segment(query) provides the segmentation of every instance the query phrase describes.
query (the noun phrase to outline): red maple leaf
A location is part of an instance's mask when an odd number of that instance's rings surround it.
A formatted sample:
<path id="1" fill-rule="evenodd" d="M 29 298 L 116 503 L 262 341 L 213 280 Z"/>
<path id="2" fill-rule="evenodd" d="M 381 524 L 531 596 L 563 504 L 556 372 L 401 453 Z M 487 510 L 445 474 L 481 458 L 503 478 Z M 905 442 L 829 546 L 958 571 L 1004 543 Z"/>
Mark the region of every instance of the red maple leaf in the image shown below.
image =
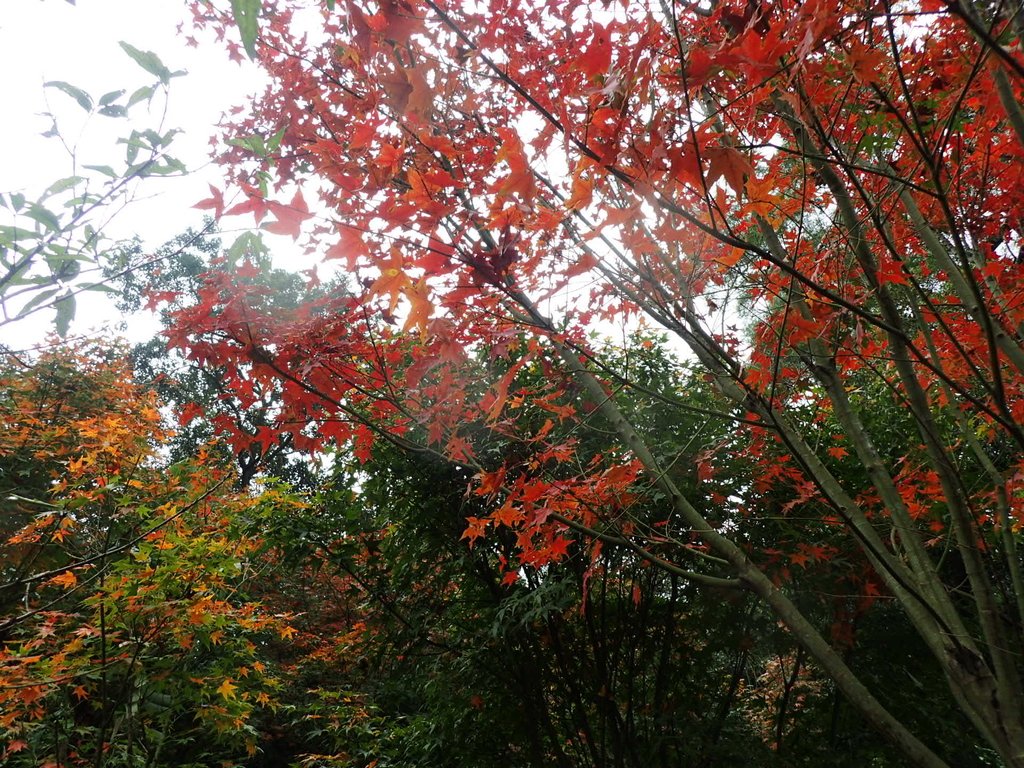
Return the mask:
<path id="1" fill-rule="evenodd" d="M 274 202 L 268 202 L 268 206 L 272 213 L 277 217 L 276 221 L 263 225 L 263 229 L 276 234 L 285 235 L 297 239 L 301 233 L 301 227 L 302 223 L 312 217 L 302 194 L 301 190 L 297 189 L 293 198 L 290 203 L 286 205 Z"/>

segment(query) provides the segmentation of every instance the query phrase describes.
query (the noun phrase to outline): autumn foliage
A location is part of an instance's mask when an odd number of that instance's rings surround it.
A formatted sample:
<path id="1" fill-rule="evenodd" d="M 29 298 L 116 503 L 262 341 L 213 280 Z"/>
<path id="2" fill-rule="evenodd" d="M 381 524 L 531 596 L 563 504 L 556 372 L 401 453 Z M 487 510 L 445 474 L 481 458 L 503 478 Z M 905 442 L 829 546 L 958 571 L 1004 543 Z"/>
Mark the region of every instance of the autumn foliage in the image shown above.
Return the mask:
<path id="1" fill-rule="evenodd" d="M 997 3 L 622 3 L 285 2 L 265 3 L 259 31 L 241 24 L 243 39 L 272 80 L 261 100 L 225 124 L 227 186 L 202 204 L 220 217 L 245 214 L 358 278 L 359 290 L 278 313 L 224 276 L 208 284 L 203 301 L 179 316 L 173 341 L 195 359 L 231 368 L 238 392 L 279 385 L 284 401 L 278 427 L 307 443 L 347 445 L 368 460 L 379 439 L 442 455 L 472 472 L 489 512 L 470 518 L 464 537 L 477 548 L 508 530 L 519 545 L 508 576 L 615 542 L 652 565 L 716 588 L 750 590 L 765 603 L 862 714 L 918 765 L 943 765 L 943 759 L 877 700 L 842 658 L 850 637 L 822 626 L 786 589 L 793 573 L 818 562 L 859 563 L 838 580 L 864 611 L 877 596 L 895 601 L 949 680 L 952 695 L 981 738 L 1011 766 L 1024 754 L 1020 646 L 1024 601 L 1018 540 L 1021 527 L 1019 480 L 1024 454 L 1024 305 L 1020 296 L 1024 130 L 1019 17 Z M 703 447 L 693 488 L 638 414 L 659 395 L 638 385 L 627 360 L 591 340 L 590 331 L 640 323 L 660 329 L 683 343 L 721 396 L 713 409 L 733 419 L 735 436 Z M 231 9 L 196 3 L 197 33 L 235 34 Z M 713 480 L 726 462 L 746 461 L 753 479 L 716 493 Z M 758 517 L 789 519 L 786 537 L 773 544 L 751 532 Z M 661 520 L 636 520 L 629 510 L 655 498 L 667 500 Z M 583 460 L 577 441 L 592 428 L 602 430 L 606 447 Z M 511 442 L 501 454 L 482 450 L 494 432 Z"/>
<path id="2" fill-rule="evenodd" d="M 122 348 L 68 347 L 40 358 L 29 370 L 12 361 L 0 377 L 0 462 L 5 492 L 0 670 L 0 723 L 6 765 L 158 764 L 163 748 L 200 760 L 256 749 L 257 737 L 249 718 L 273 697 L 280 685 L 256 644 L 295 633 L 284 615 L 276 615 L 244 593 L 243 585 L 260 562 L 261 543 L 245 530 L 262 509 L 291 507 L 293 502 L 275 493 L 250 496 L 231 493 L 231 473 L 203 451 L 193 461 L 162 465 L 158 452 L 167 435 L 154 397 L 134 382 Z"/>
<path id="3" fill-rule="evenodd" d="M 956 718 L 973 760 L 983 751 L 1009 766 L 1024 765 L 1022 490 L 1024 471 L 1024 38 L 1018 9 L 986 1 L 625 3 L 239 0 L 192 3 L 195 44 L 225 39 L 230 56 L 252 55 L 270 78 L 265 94 L 222 125 L 224 184 L 198 205 L 219 219 L 242 216 L 321 259 L 320 272 L 347 275 L 349 287 L 323 290 L 317 269 L 309 270 L 306 301 L 282 302 L 241 246 L 231 267 L 212 270 L 190 302 L 153 292 L 152 306 L 171 304 L 169 344 L 218 378 L 222 398 L 238 411 L 260 406 L 264 421 L 256 431 L 218 422 L 235 453 L 276 446 L 354 456 L 367 474 L 349 468 L 353 494 L 399 451 L 441 463 L 463 488 L 457 535 L 492 596 L 551 585 L 545 574 L 573 573 L 558 612 L 587 609 L 595 583 L 637 609 L 678 599 L 678 584 L 741 602 L 752 596 L 796 645 L 777 656 L 779 718 L 762 729 L 781 751 L 786 719 L 812 693 L 831 686 L 909 762 L 927 767 L 958 763 L 960 752 L 925 723 L 895 709 L 886 684 L 857 662 L 858 631 L 884 615 L 902 641 L 925 657 L 946 691 L 919 684 Z M 26 600 L 3 657 L 5 720 L 21 751 L 71 748 L 31 739 L 43 697 L 62 696 L 71 722 L 115 673 L 125 696 L 147 697 L 173 675 L 183 676 L 214 726 L 245 740 L 246 719 L 275 679 L 245 660 L 251 633 L 283 631 L 257 602 L 237 600 L 235 567 L 264 543 L 233 527 L 257 497 L 230 496 L 204 458 L 172 473 L 152 470 L 160 430 L 154 405 L 98 365 L 106 385 L 88 394 L 5 383 L 4 458 L 37 492 L 12 501 L 7 611 Z M 317 584 L 370 585 L 371 545 Z M 633 706 L 597 685 L 591 712 L 610 721 Z M 142 682 L 137 661 L 157 644 L 165 671 Z M 723 713 L 740 697 L 755 711 L 740 674 L 729 675 Z M 36 652 L 55 627 L 76 639 L 57 652 Z M 117 718 L 101 706 L 94 743 L 100 750 Z M 680 349 L 678 361 L 650 359 L 664 336 Z M 385 513 L 358 541 L 388 541 Z M 556 753 L 537 740 L 535 763 Z M 190 657 L 201 643 L 218 653 Z"/>

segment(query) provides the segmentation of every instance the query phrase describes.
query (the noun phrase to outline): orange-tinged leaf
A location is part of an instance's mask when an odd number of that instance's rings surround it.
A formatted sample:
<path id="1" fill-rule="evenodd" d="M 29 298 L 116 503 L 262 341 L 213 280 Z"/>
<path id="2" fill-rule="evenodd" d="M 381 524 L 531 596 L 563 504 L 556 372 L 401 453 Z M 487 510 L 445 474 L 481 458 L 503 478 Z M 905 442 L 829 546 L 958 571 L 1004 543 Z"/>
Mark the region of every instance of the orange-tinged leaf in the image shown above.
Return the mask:
<path id="1" fill-rule="evenodd" d="M 488 520 L 484 518 L 467 517 L 467 527 L 459 539 L 468 539 L 471 548 L 477 539 L 485 536 Z"/>
<path id="2" fill-rule="evenodd" d="M 410 304 L 410 310 L 402 330 L 418 329 L 421 334 L 425 334 L 430 321 L 430 317 L 433 312 L 434 307 L 430 300 L 429 289 L 426 283 L 426 278 L 423 277 L 411 284 L 403 291 Z"/>
<path id="3" fill-rule="evenodd" d="M 598 261 L 590 251 L 583 251 L 572 265 L 565 272 L 565 277 L 573 277 L 590 272 L 593 269 L 598 265 Z"/>
<path id="4" fill-rule="evenodd" d="M 503 467 L 493 472 L 481 472 L 478 476 L 479 486 L 476 491 L 476 494 L 482 496 L 491 496 L 499 491 L 505 480 L 507 470 Z"/>
<path id="5" fill-rule="evenodd" d="M 851 36 L 847 58 L 849 68 L 860 82 L 867 84 L 872 82 L 882 70 L 882 65 L 885 59 L 884 53 L 876 48 L 868 47 L 859 37 Z"/>
<path id="6" fill-rule="evenodd" d="M 493 513 L 492 518 L 495 523 L 508 527 L 512 527 L 523 520 L 524 516 L 522 511 L 512 506 L 511 501 L 507 501 L 497 511 Z"/>
<path id="7" fill-rule="evenodd" d="M 494 387 L 493 391 L 482 402 L 480 406 L 486 410 L 488 421 L 493 422 L 499 417 L 507 402 L 509 386 L 526 362 L 531 359 L 533 355 L 525 355 L 509 369 Z"/>
<path id="8" fill-rule="evenodd" d="M 232 683 L 230 678 L 226 678 L 217 689 L 217 693 L 223 698 L 227 700 L 236 698 L 237 686 Z"/>
<path id="9" fill-rule="evenodd" d="M 381 274 L 368 290 L 368 297 L 384 295 L 389 296 L 389 311 L 393 313 L 401 297 L 412 283 L 404 270 L 404 261 L 400 251 L 393 249 L 389 255 L 388 259 L 379 265 Z"/>
<path id="10" fill-rule="evenodd" d="M 720 178 L 724 178 L 729 187 L 738 195 L 744 194 L 747 178 L 754 175 L 753 167 L 747 158 L 735 148 L 727 146 L 705 148 L 704 155 L 709 161 L 709 168 L 706 179 L 708 186 L 712 185 Z"/>
<path id="11" fill-rule="evenodd" d="M 74 586 L 79 582 L 73 571 L 68 570 L 50 579 L 48 583 L 54 584 L 62 587 L 68 589 Z"/>
<path id="12" fill-rule="evenodd" d="M 716 260 L 719 264 L 728 269 L 736 265 L 747 251 L 744 248 L 728 246 L 726 247 L 723 255 L 719 256 Z"/>
<path id="13" fill-rule="evenodd" d="M 42 686 L 27 686 L 18 690 L 17 696 L 20 701 L 26 705 L 30 705 L 42 698 L 46 695 L 46 689 Z"/>
<path id="14" fill-rule="evenodd" d="M 496 162 L 505 162 L 509 169 L 509 175 L 496 184 L 496 191 L 499 196 L 507 196 L 517 193 L 525 200 L 530 200 L 536 195 L 536 183 L 526 155 L 524 146 L 517 132 L 510 129 L 504 128 L 497 131 L 502 143 L 495 157 Z"/>
<path id="15" fill-rule="evenodd" d="M 406 112 L 427 116 L 432 106 L 434 92 L 426 82 L 419 68 L 404 69 L 407 80 L 410 86 L 410 91 L 406 105 Z"/>
<path id="16" fill-rule="evenodd" d="M 572 211 L 582 208 L 589 204 L 593 195 L 594 180 L 589 174 L 585 177 L 579 175 L 574 179 L 571 194 L 565 204 L 566 209 Z"/>

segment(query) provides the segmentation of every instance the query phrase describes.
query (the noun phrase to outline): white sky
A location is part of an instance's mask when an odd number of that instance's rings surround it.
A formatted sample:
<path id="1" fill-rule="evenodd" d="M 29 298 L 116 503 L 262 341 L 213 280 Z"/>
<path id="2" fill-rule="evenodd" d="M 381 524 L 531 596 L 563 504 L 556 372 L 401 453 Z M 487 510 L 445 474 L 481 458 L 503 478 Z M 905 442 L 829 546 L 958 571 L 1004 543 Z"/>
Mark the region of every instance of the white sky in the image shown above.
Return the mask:
<path id="1" fill-rule="evenodd" d="M 214 43 L 198 49 L 189 48 L 175 30 L 185 15 L 185 0 L 77 0 L 75 7 L 62 0 L 4 0 L 0 23 L 0 90 L 5 110 L 0 122 L 0 192 L 23 191 L 30 199 L 58 179 L 70 175 L 71 162 L 56 141 L 39 135 L 51 126 L 41 113 L 53 110 L 72 138 L 78 136 L 83 112 L 69 97 L 42 83 L 57 79 L 87 90 L 95 99 L 106 92 L 124 87 L 130 92 L 155 80 L 125 54 L 117 43 L 122 40 L 144 51 L 154 51 L 170 70 L 187 70 L 189 75 L 173 79 L 166 127 L 183 128 L 171 151 L 191 172 L 187 177 L 149 180 L 141 189 L 142 197 L 118 216 L 106 233 L 118 239 L 139 235 L 149 246 L 156 246 L 202 220 L 202 213 L 191 206 L 208 195 L 208 182 L 218 183 L 219 169 L 209 164 L 209 139 L 220 114 L 232 106 L 242 104 L 260 87 L 260 75 L 254 66 L 229 63 L 223 49 Z M 124 121 L 94 116 L 81 134 L 81 163 L 118 165 L 110 161 L 123 157 L 124 149 L 115 144 L 116 138 L 127 132 Z M 82 297 L 73 331 L 82 333 L 111 322 L 114 316 L 100 301 Z M 53 312 L 36 314 L 37 320 L 0 329 L 0 341 L 23 348 L 29 337 L 40 338 Z"/>

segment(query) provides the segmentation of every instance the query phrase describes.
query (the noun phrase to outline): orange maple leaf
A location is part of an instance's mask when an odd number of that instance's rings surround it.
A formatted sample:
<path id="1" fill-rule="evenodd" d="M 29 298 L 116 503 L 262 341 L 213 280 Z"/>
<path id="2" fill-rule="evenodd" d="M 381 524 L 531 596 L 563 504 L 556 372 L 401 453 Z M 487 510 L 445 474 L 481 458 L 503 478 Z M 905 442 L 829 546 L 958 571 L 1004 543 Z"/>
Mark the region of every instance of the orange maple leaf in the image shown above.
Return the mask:
<path id="1" fill-rule="evenodd" d="M 704 148 L 704 155 L 709 161 L 709 169 L 707 175 L 706 182 L 709 187 L 715 183 L 719 178 L 724 178 L 729 187 L 738 195 L 744 194 L 747 178 L 754 175 L 754 168 L 744 155 L 734 148 L 726 146 Z"/>
<path id="2" fill-rule="evenodd" d="M 429 298 L 429 289 L 424 276 L 414 283 L 410 283 L 404 290 L 404 294 L 410 303 L 410 311 L 402 330 L 418 329 L 422 335 L 426 333 L 434 307 Z"/>
<path id="3" fill-rule="evenodd" d="M 58 585 L 66 589 L 68 589 L 76 585 L 79 581 L 73 571 L 68 570 L 50 579 L 49 583 Z"/>
<path id="4" fill-rule="evenodd" d="M 389 312 L 394 312 L 401 296 L 411 284 L 409 277 L 404 271 L 404 261 L 402 255 L 396 248 L 390 252 L 388 259 L 379 265 L 381 276 L 369 287 L 368 296 L 387 295 L 389 299 Z"/>
<path id="5" fill-rule="evenodd" d="M 492 518 L 494 522 L 503 526 L 511 527 L 523 520 L 524 516 L 523 512 L 512 505 L 510 501 L 506 501 L 504 505 L 492 514 Z"/>
<path id="6" fill-rule="evenodd" d="M 468 539 L 471 548 L 475 543 L 476 539 L 483 537 L 485 535 L 488 519 L 473 517 L 467 517 L 467 527 L 459 539 Z"/>

